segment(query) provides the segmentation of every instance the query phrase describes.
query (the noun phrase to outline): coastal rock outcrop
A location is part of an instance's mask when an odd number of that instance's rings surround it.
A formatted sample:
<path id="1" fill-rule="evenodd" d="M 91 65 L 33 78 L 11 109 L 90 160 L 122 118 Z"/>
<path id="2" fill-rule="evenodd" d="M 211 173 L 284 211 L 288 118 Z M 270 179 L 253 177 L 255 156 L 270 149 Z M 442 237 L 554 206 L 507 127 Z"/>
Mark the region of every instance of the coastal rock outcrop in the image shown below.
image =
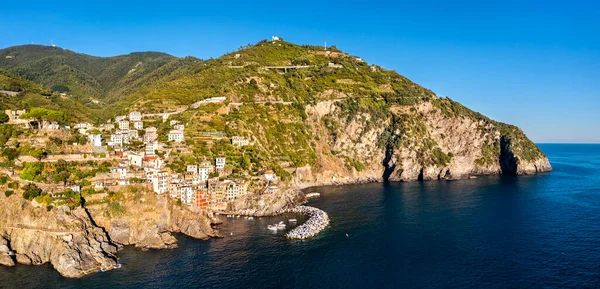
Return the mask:
<path id="1" fill-rule="evenodd" d="M 296 189 L 288 188 L 279 192 L 259 195 L 248 195 L 235 201 L 229 205 L 228 211 L 239 214 L 257 216 L 269 216 L 278 214 L 284 208 L 296 206 L 304 201 L 304 194 Z"/>
<path id="2" fill-rule="evenodd" d="M 197 239 L 204 239 L 219 236 L 218 232 L 211 227 L 211 219 L 204 212 L 195 212 L 185 206 L 178 206 L 174 200 L 165 195 L 160 195 L 140 189 L 134 193 L 121 195 L 118 206 L 123 209 L 116 211 L 111 209 L 111 205 L 95 205 L 89 206 L 88 210 L 98 225 L 106 230 L 112 241 L 121 245 L 133 245 L 137 247 L 158 249 L 168 247 L 176 247 L 177 241 L 172 233 L 181 233 Z"/>
<path id="3" fill-rule="evenodd" d="M 44 208 L 34 206 L 30 203 L 23 200 L 17 194 L 5 199 L 4 205 L 0 207 L 0 264 L 12 266 L 16 263 L 32 265 L 39 265 L 50 262 L 55 269 L 62 275 L 66 277 L 80 277 L 102 268 L 112 268 L 117 264 L 115 255 L 117 247 L 111 243 L 109 238 L 103 230 L 95 225 L 84 208 L 71 209 L 65 205 L 49 212 Z"/>

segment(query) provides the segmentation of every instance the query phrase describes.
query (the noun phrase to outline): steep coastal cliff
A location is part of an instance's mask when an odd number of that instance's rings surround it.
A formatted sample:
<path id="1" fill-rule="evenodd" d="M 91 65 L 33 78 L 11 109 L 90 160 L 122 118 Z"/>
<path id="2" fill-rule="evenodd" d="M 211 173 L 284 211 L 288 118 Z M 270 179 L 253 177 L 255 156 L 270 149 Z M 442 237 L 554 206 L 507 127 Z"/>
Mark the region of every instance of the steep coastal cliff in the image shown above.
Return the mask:
<path id="1" fill-rule="evenodd" d="M 379 181 L 449 180 L 467 178 L 472 176 L 490 174 L 530 174 L 549 171 L 552 169 L 546 156 L 517 127 L 493 121 L 460 105 L 452 100 L 435 97 L 416 105 L 381 108 L 376 113 L 368 108 L 372 103 L 364 104 L 351 98 L 334 101 L 323 101 L 307 108 L 312 131 L 321 141 L 317 142 L 317 164 L 311 167 L 298 168 L 295 173 L 294 184 L 300 188 L 321 185 Z M 351 116 L 347 111 L 347 103 L 357 106 Z"/>
<path id="2" fill-rule="evenodd" d="M 203 239 L 220 236 L 211 226 L 211 219 L 205 214 L 190 211 L 164 196 L 157 196 L 151 192 L 142 193 L 125 197 L 121 201 L 123 210 L 116 211 L 106 204 L 94 205 L 87 208 L 79 208 L 71 209 L 65 205 L 50 211 L 34 202 L 30 203 L 16 195 L 1 198 L 6 200 L 0 208 L 0 265 L 12 266 L 17 263 L 29 265 L 40 265 L 49 262 L 64 277 L 79 277 L 101 269 L 111 270 L 117 263 L 116 253 L 119 246 L 126 245 L 133 245 L 137 247 L 158 249 L 176 247 L 177 241 L 172 233 L 181 233 L 197 239 Z"/>
<path id="3" fill-rule="evenodd" d="M 17 263 L 32 265 L 39 265 L 50 262 L 55 269 L 62 275 L 68 277 L 78 277 L 88 274 L 101 268 L 111 268 L 116 265 L 116 254 L 117 248 L 110 240 L 103 228 L 97 227 L 84 209 L 78 208 L 71 210 L 67 205 L 48 212 L 45 207 L 37 206 L 20 198 L 20 196 L 14 195 L 3 199 L 3 204 L 0 208 L 0 264 L 11 266 Z"/>

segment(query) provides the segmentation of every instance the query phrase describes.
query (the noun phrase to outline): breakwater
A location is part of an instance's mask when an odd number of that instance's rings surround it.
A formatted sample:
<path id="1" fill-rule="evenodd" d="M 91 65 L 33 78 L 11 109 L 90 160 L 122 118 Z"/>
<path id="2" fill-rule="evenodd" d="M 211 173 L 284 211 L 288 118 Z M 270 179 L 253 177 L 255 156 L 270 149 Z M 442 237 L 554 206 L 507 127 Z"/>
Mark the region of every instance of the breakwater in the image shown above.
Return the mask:
<path id="1" fill-rule="evenodd" d="M 298 206 L 293 208 L 284 210 L 283 213 L 295 213 L 304 214 L 308 216 L 308 220 L 299 226 L 289 231 L 285 236 L 289 239 L 307 239 L 313 237 L 326 228 L 329 224 L 330 220 L 327 213 L 317 208 L 312 207 L 308 206 Z"/>

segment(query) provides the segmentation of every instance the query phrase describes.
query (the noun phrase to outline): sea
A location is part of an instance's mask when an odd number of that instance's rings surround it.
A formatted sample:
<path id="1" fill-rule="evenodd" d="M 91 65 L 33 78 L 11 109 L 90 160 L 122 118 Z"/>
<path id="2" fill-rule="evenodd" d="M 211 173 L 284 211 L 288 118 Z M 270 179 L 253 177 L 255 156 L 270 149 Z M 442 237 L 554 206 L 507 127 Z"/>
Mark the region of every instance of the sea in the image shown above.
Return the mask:
<path id="1" fill-rule="evenodd" d="M 178 235 L 179 247 L 171 250 L 153 250 L 146 252 L 128 246 L 118 253 L 122 268 L 93 274 L 79 279 L 62 278 L 50 265 L 0 267 L 0 288 L 417 288 L 600 288 L 600 145 L 564 144 L 539 144 L 554 168 L 552 172 L 527 176 L 484 176 L 473 179 L 453 181 L 397 182 L 311 188 L 322 195 L 307 204 L 327 211 L 332 221 L 330 227 L 313 239 L 301 241 L 284 239 L 285 231 L 273 232 L 266 229 L 267 225 L 282 221 L 288 224 L 288 230 L 294 227 L 287 219 L 296 218 L 301 224 L 304 217 L 291 215 L 250 220 L 242 218 L 225 218 L 219 229 L 225 238 L 202 241 Z"/>

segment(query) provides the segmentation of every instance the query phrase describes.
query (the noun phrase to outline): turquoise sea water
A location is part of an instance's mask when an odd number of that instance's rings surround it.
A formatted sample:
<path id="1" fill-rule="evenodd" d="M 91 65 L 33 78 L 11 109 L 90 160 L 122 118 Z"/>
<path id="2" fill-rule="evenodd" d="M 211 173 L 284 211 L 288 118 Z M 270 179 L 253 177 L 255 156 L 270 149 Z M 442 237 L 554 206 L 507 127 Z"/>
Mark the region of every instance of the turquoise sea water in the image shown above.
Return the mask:
<path id="1" fill-rule="evenodd" d="M 600 145 L 569 145 L 541 144 L 541 148 L 549 156 L 554 172 L 531 176 L 489 176 L 470 180 L 375 184 L 316 188 L 323 196 L 308 203 L 329 213 L 333 225 L 315 239 L 304 241 L 285 240 L 282 233 L 272 233 L 266 229 L 267 224 L 290 217 L 265 218 L 261 220 L 227 219 L 220 229 L 226 238 L 202 241 L 180 236 L 178 249 L 143 252 L 129 247 L 118 253 L 123 268 L 78 279 L 64 279 L 48 265 L 35 267 L 19 265 L 11 268 L 0 267 L 0 288 L 7 288 L 336 288 L 531 288 L 600 287 Z"/>

